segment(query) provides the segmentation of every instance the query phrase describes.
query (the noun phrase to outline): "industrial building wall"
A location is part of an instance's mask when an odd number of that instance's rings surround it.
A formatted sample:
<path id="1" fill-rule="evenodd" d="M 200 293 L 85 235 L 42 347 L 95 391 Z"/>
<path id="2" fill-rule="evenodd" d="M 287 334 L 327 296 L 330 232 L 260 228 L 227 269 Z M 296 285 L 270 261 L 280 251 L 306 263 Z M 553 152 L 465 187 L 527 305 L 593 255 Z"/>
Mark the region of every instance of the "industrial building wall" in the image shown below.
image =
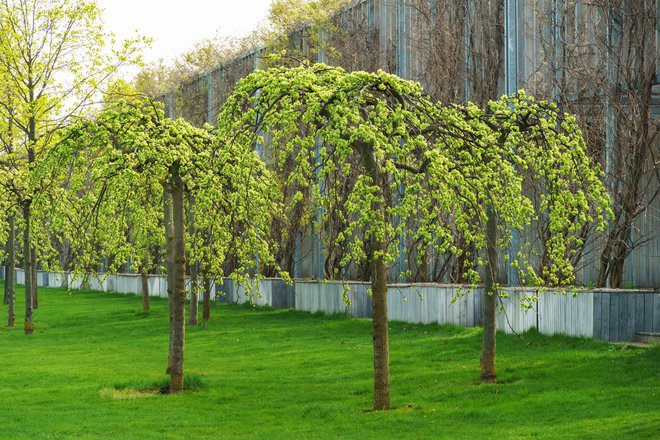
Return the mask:
<path id="1" fill-rule="evenodd" d="M 612 118 L 614 114 L 626 118 L 625 107 L 615 113 L 604 91 L 621 85 L 612 81 L 620 56 L 603 50 L 602 34 L 617 38 L 618 17 L 607 11 L 608 2 L 560 0 L 358 0 L 332 18 L 337 30 L 326 36 L 332 53 L 311 49 L 311 28 L 304 28 L 292 35 L 291 44 L 310 59 L 341 66 L 348 70 L 384 70 L 421 82 L 430 93 L 442 102 L 460 102 L 470 100 L 482 105 L 504 93 L 512 93 L 523 87 L 541 99 L 555 100 L 578 117 L 594 157 L 606 170 L 615 155 L 614 130 L 623 123 Z M 222 104 L 238 80 L 263 65 L 267 48 L 258 48 L 231 62 L 196 78 L 162 99 L 170 116 L 184 117 L 197 124 L 207 122 L 214 124 Z M 643 244 L 633 250 L 626 260 L 624 285 L 628 287 L 659 287 L 660 280 L 660 197 L 656 197 L 636 221 L 633 230 L 633 240 Z M 323 250 L 317 234 L 300 238 L 296 258 L 296 276 L 317 278 L 323 274 Z M 660 0 L 655 0 L 655 35 L 649 38 L 644 53 L 656 59 L 655 79 L 649 108 L 656 119 L 660 116 L 660 24 Z M 597 282 L 603 240 L 595 235 L 578 267 L 579 280 L 586 286 Z M 658 188 L 658 176 L 651 172 L 646 178 L 645 194 L 653 194 Z M 392 269 L 393 279 L 406 268 L 403 257 Z M 649 170 L 657 169 L 657 157 L 650 157 L 646 166 Z M 655 151 L 659 151 L 660 139 L 656 138 Z M 508 273 L 509 279 L 515 282 L 515 274 Z"/>

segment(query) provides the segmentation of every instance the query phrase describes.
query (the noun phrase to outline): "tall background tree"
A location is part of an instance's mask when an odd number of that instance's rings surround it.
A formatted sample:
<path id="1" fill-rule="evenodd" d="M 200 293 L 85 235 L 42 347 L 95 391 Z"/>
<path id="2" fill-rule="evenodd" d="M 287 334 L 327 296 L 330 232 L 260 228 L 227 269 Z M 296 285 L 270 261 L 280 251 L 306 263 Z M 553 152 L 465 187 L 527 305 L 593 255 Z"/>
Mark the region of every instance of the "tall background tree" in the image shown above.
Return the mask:
<path id="1" fill-rule="evenodd" d="M 576 115 L 582 126 L 590 154 L 606 171 L 608 191 L 613 203 L 614 218 L 602 239 L 590 245 L 590 254 L 584 258 L 595 267 L 586 267 L 597 286 L 623 288 L 626 277 L 625 263 L 630 253 L 657 238 L 657 232 L 640 226 L 646 216 L 652 216 L 660 194 L 660 124 L 653 110 L 658 98 L 660 52 L 657 47 L 658 23 L 658 2 L 639 0 L 555 2 L 553 8 L 544 8 L 538 5 L 534 10 L 538 25 L 530 30 L 537 39 L 543 55 L 537 71 L 528 81 L 530 90 L 554 98 L 563 109 Z"/>
<path id="2" fill-rule="evenodd" d="M 72 0 L 3 0 L 0 5 L 0 76 L 3 80 L 4 97 L 0 102 L 0 119 L 12 124 L 16 131 L 11 142 L 4 142 L 3 171 L 12 176 L 11 191 L 22 215 L 23 239 L 22 243 L 26 298 L 25 334 L 32 333 L 34 326 L 32 313 L 36 290 L 35 279 L 38 249 L 35 245 L 32 235 L 38 224 L 33 221 L 33 208 L 36 200 L 48 187 L 48 182 L 34 175 L 35 167 L 57 140 L 57 130 L 85 111 L 88 105 L 93 102 L 99 89 L 117 70 L 122 64 L 137 61 L 139 41 L 127 41 L 116 45 L 113 35 L 103 30 L 101 11 L 94 1 Z"/>

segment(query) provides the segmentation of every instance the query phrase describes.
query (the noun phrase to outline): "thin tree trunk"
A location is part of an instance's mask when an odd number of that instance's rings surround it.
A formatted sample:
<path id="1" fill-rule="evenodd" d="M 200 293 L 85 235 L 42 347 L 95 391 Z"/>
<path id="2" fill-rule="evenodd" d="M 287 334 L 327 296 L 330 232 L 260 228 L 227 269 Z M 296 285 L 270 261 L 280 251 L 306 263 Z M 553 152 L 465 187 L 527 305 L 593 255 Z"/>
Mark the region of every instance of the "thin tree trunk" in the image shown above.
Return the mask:
<path id="1" fill-rule="evenodd" d="M 164 219 L 166 260 L 167 286 L 169 317 L 169 334 L 168 357 L 168 361 L 166 373 L 170 375 L 172 368 L 173 342 L 173 337 L 172 333 L 173 327 L 173 278 L 174 274 L 173 261 L 173 245 L 174 239 L 172 223 L 172 198 L 170 190 L 170 185 L 164 185 L 163 199 Z"/>
<path id="2" fill-rule="evenodd" d="M 149 277 L 146 262 L 142 264 L 140 269 L 141 287 L 143 298 L 143 311 L 150 311 L 150 302 L 149 281 Z"/>
<path id="3" fill-rule="evenodd" d="M 486 233 L 487 243 L 488 265 L 485 276 L 485 286 L 483 312 L 483 331 L 481 364 L 481 379 L 482 383 L 496 383 L 496 315 L 498 299 L 497 286 L 496 288 L 498 270 L 497 265 L 498 254 L 497 245 L 498 237 L 497 220 L 494 212 L 492 206 L 489 206 L 487 212 L 487 229 Z"/>
<path id="4" fill-rule="evenodd" d="M 210 303 L 211 285 L 211 281 L 209 277 L 207 271 L 203 271 L 203 277 L 202 275 L 203 283 L 203 305 L 202 318 L 204 322 L 210 321 Z"/>
<path id="5" fill-rule="evenodd" d="M 199 289 L 198 275 L 197 264 L 195 263 L 191 265 L 190 272 L 190 300 L 189 323 L 192 326 L 196 326 L 198 323 L 198 307 L 199 297 L 198 293 Z"/>
<path id="6" fill-rule="evenodd" d="M 30 253 L 32 261 L 32 269 L 31 273 L 32 281 L 32 287 L 33 293 L 32 295 L 33 309 L 38 309 L 38 265 L 36 255 L 36 250 L 33 246 Z"/>
<path id="7" fill-rule="evenodd" d="M 170 375 L 170 393 L 180 392 L 184 386 L 184 360 L 185 338 L 185 302 L 186 298 L 185 285 L 185 248 L 184 192 L 183 183 L 179 171 L 179 164 L 175 163 L 172 167 L 172 221 L 174 241 L 173 246 L 174 267 L 173 290 L 173 323 L 172 336 L 173 341 L 172 362 L 172 367 Z"/>
<path id="8" fill-rule="evenodd" d="M 15 325 L 15 265 L 16 261 L 15 252 L 15 218 L 13 215 L 8 218 L 8 240 L 7 244 L 8 262 L 5 279 L 5 296 L 6 304 L 8 304 L 8 327 L 13 328 Z"/>
<path id="9" fill-rule="evenodd" d="M 34 332 L 33 313 L 34 299 L 36 287 L 32 273 L 34 260 L 32 253 L 31 234 L 30 230 L 31 210 L 31 199 L 26 199 L 23 204 L 24 230 L 24 259 L 25 297 L 25 321 L 24 328 L 25 334 L 30 334 Z M 32 173 L 36 161 L 34 148 L 37 137 L 37 127 L 35 115 L 30 115 L 28 125 L 28 146 L 27 151 L 28 171 Z M 34 102 L 34 88 L 32 84 L 32 78 L 29 78 L 29 102 Z"/>
<path id="10" fill-rule="evenodd" d="M 13 233 L 14 235 L 14 221 L 13 216 L 10 216 L 7 221 L 8 227 L 8 237 L 6 245 L 7 257 L 5 268 L 5 276 L 4 295 L 3 304 L 8 305 L 10 295 L 11 287 L 8 281 L 8 276 L 9 268 L 11 264 L 11 253 L 13 252 L 14 240 Z"/>
<path id="11" fill-rule="evenodd" d="M 34 332 L 33 313 L 33 301 L 32 296 L 33 292 L 32 283 L 32 259 L 30 255 L 31 244 L 30 233 L 30 219 L 31 215 L 30 210 L 30 203 L 28 202 L 23 205 L 24 229 L 24 238 L 23 242 L 24 260 L 25 295 L 25 319 L 24 328 L 25 334 L 30 334 Z"/>
<path id="12" fill-rule="evenodd" d="M 198 323 L 199 288 L 199 263 L 195 262 L 189 263 L 190 275 L 190 299 L 189 322 L 190 326 L 196 326 Z M 197 238 L 194 223 L 194 217 L 195 201 L 194 197 L 190 196 L 188 198 L 188 219 L 190 240 L 192 240 L 193 247 L 195 246 Z"/>

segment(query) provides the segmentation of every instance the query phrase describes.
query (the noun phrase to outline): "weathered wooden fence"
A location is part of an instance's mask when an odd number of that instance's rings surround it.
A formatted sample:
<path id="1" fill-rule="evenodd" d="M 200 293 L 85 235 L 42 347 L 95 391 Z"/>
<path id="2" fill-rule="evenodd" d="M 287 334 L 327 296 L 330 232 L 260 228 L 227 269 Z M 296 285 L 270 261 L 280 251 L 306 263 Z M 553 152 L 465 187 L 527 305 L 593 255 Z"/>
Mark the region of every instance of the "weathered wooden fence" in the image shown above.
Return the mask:
<path id="1" fill-rule="evenodd" d="M 551 291 L 541 293 L 533 308 L 524 311 L 520 306 L 523 296 L 535 292 L 523 289 L 511 289 L 508 298 L 502 298 L 502 310 L 498 316 L 498 329 L 508 333 L 519 333 L 534 328 L 545 335 L 562 334 L 600 339 L 607 341 L 633 341 L 637 332 L 660 332 L 660 291 L 628 290 L 581 291 L 576 294 L 562 294 Z M 414 323 L 454 324 L 470 327 L 481 325 L 483 291 L 479 289 L 465 294 L 461 290 L 461 286 L 440 284 L 392 284 L 388 290 L 389 319 Z M 371 300 L 368 283 L 356 282 L 347 283 L 346 297 L 349 301 L 344 300 L 345 283 L 326 281 L 295 280 L 291 286 L 280 279 L 266 279 L 260 281 L 251 297 L 256 305 L 296 309 L 309 312 L 342 313 L 361 318 L 371 318 Z M 140 276 L 135 274 L 93 275 L 84 283 L 66 274 L 39 272 L 38 286 L 81 288 L 130 294 L 141 294 Z M 249 301 L 246 289 L 225 278 L 222 283 L 213 285 L 213 296 L 216 301 L 243 303 Z M 150 295 L 167 298 L 165 276 L 149 275 Z M 16 279 L 18 284 L 24 284 L 24 272 L 18 268 Z M 0 268 L 0 277 L 4 278 L 4 268 Z"/>

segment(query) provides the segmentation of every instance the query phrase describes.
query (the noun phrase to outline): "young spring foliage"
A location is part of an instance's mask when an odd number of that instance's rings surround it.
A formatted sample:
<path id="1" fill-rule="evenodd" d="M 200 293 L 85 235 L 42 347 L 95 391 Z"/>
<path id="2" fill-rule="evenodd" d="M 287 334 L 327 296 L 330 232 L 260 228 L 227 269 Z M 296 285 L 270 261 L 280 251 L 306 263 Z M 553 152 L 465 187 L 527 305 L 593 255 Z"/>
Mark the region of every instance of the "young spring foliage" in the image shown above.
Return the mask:
<path id="1" fill-rule="evenodd" d="M 336 234 L 336 244 L 346 250 L 343 264 L 367 262 L 371 271 L 374 354 L 374 408 L 389 409 L 389 360 L 387 336 L 387 268 L 400 254 L 399 242 L 411 226 L 420 258 L 432 251 L 458 255 L 467 251 L 457 243 L 474 244 L 475 249 L 507 248 L 511 240 L 511 229 L 524 230 L 538 216 L 548 216 L 552 235 L 546 245 L 552 257 L 552 264 L 544 269 L 543 278 L 533 271 L 530 257 L 522 252 L 510 265 L 521 266 L 534 283 L 569 284 L 575 279 L 569 259 L 571 246 L 585 240 L 578 233 L 583 225 L 596 221 L 602 229 L 609 204 L 600 180 L 601 172 L 592 166 L 585 153 L 584 142 L 573 118 L 559 113 L 554 106 L 528 98 L 522 92 L 512 98 L 504 97 L 482 110 L 473 104 L 442 106 L 424 94 L 419 84 L 384 72 L 351 72 L 321 64 L 255 71 L 240 82 L 218 116 L 218 136 L 243 145 L 265 145 L 276 168 L 294 156 L 296 165 L 286 178 L 309 192 L 289 198 L 290 207 L 306 199 L 342 218 L 343 229 Z M 479 281 L 479 266 L 486 266 L 492 275 L 497 264 L 495 251 L 485 258 L 481 253 L 465 259 L 466 280 L 473 286 Z M 543 180 L 546 191 L 537 205 L 525 195 L 525 179 Z M 355 165 L 360 167 L 354 184 L 344 197 L 339 197 L 341 186 Z M 531 249 L 532 243 L 526 243 L 521 249 Z"/>
<path id="2" fill-rule="evenodd" d="M 99 264 L 102 259 L 111 257 L 110 270 L 117 270 L 119 265 L 131 260 L 138 268 L 144 249 L 164 246 L 163 219 L 163 188 L 168 182 L 173 164 L 177 164 L 187 193 L 195 196 L 194 229 L 208 240 L 187 240 L 188 263 L 203 263 L 212 277 L 226 276 L 224 262 L 228 255 L 238 262 L 232 275 L 245 278 L 259 260 L 271 265 L 273 259 L 268 234 L 271 217 L 277 213 L 278 190 L 257 155 L 252 149 L 218 142 L 209 127 L 197 128 L 181 119 L 173 120 L 165 117 L 160 104 L 146 99 L 128 101 L 120 100 L 109 105 L 92 120 L 83 120 L 65 130 L 60 146 L 50 157 L 51 169 L 60 169 L 63 185 L 52 201 L 58 208 L 52 226 L 76 253 L 71 268 L 81 276 Z"/>
<path id="3" fill-rule="evenodd" d="M 540 245 L 549 248 L 553 263 L 541 275 L 534 271 L 532 261 L 538 251 L 524 238 L 518 258 L 509 263 L 519 268 L 526 281 L 540 286 L 548 279 L 552 285 L 569 285 L 575 280 L 570 258 L 576 244 L 583 243 L 586 238 L 579 234 L 586 223 L 597 223 L 602 230 L 609 212 L 609 202 L 601 184 L 602 172 L 588 158 L 580 130 L 573 117 L 560 113 L 554 105 L 528 97 L 523 92 L 492 102 L 484 110 L 472 104 L 444 106 L 431 100 L 417 84 L 386 73 L 345 72 L 341 69 L 318 64 L 290 69 L 282 68 L 255 72 L 240 82 L 218 118 L 218 132 L 238 143 L 265 145 L 271 162 L 278 165 L 294 155 L 298 166 L 287 178 L 307 189 L 324 208 L 344 217 L 348 226 L 337 235 L 337 242 L 348 250 L 344 262 L 366 260 L 365 243 L 372 236 L 384 237 L 389 244 L 386 260 L 392 263 L 398 256 L 398 242 L 407 228 L 412 229 L 420 258 L 430 251 L 458 254 L 466 251 L 457 246 L 459 234 L 478 249 L 485 249 L 485 216 L 488 203 L 494 207 L 500 227 L 500 249 L 510 245 L 512 229 L 523 230 L 541 216 L 547 217 L 552 234 L 550 240 Z M 385 224 L 370 207 L 380 191 L 366 172 L 358 178 L 347 199 L 337 198 L 337 189 L 344 182 L 335 175 L 347 177 L 354 165 L 349 158 L 366 152 L 377 164 L 379 172 L 388 176 L 387 219 L 398 219 Z M 486 263 L 476 255 L 467 261 L 466 280 L 475 285 L 479 280 L 478 267 Z M 526 182 L 541 181 L 545 190 L 537 203 L 525 193 Z M 304 198 L 300 194 L 290 199 L 293 205 Z"/>
<path id="4" fill-rule="evenodd" d="M 570 259 L 587 238 L 582 234 L 586 226 L 593 224 L 602 231 L 610 214 L 609 201 L 601 180 L 604 174 L 588 157 L 579 127 L 572 116 L 559 112 L 554 104 L 536 100 L 521 91 L 515 95 L 491 102 L 485 110 L 471 104 L 442 108 L 433 129 L 445 135 L 440 142 L 435 142 L 427 153 L 429 164 L 421 218 L 426 219 L 418 232 L 423 238 L 420 243 L 442 249 L 443 243 L 451 242 L 452 228 L 435 220 L 449 213 L 453 216 L 455 230 L 460 231 L 466 242 L 474 244 L 475 249 L 485 249 L 487 245 L 486 225 L 488 207 L 492 208 L 498 222 L 498 248 L 505 249 L 511 245 L 512 231 L 519 230 L 520 250 L 516 257 L 507 263 L 517 269 L 524 284 L 562 286 L 574 284 L 576 274 Z M 549 240 L 535 244 L 525 231 L 542 216 L 549 226 Z M 475 285 L 480 279 L 478 267 L 492 264 L 480 255 L 476 255 L 471 259 L 466 259 L 466 279 Z M 539 274 L 533 267 L 541 251 L 549 255 L 551 264 L 544 266 Z M 544 189 L 537 199 L 531 196 L 529 190 L 532 182 Z M 458 254 L 464 249 L 452 249 Z"/>

